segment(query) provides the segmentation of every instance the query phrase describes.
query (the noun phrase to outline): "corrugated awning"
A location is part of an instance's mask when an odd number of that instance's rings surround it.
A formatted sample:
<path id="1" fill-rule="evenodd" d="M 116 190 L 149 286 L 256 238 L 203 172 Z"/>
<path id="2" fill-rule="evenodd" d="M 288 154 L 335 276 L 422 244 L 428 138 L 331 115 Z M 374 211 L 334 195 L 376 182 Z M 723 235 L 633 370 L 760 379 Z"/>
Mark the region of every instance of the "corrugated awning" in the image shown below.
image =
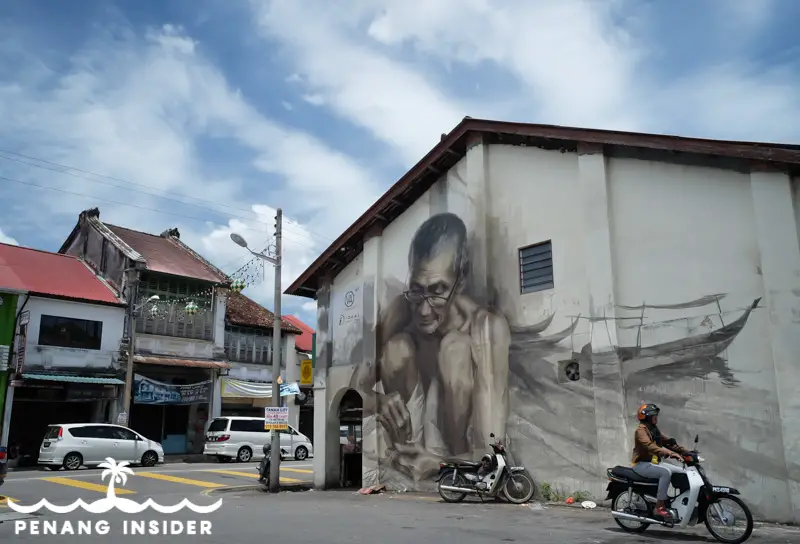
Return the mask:
<path id="1" fill-rule="evenodd" d="M 151 356 L 134 355 L 134 363 L 143 364 L 170 366 L 175 366 L 201 368 L 214 369 L 226 369 L 231 367 L 224 361 L 188 359 Z"/>
<path id="2" fill-rule="evenodd" d="M 113 385 L 124 385 L 125 382 L 116 378 L 94 377 L 84 376 L 46 374 L 37 374 L 23 373 L 22 375 L 24 379 L 59 382 L 92 384 Z"/>

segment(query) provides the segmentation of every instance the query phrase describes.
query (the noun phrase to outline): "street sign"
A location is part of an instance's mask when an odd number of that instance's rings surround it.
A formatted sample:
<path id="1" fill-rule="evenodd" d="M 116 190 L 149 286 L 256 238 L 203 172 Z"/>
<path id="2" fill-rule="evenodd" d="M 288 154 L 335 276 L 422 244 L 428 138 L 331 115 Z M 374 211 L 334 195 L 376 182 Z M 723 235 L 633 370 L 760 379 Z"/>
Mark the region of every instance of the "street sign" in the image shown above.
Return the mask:
<path id="1" fill-rule="evenodd" d="M 264 426 L 265 430 L 288 430 L 289 411 L 289 407 L 265 407 L 265 421 Z"/>
<path id="2" fill-rule="evenodd" d="M 313 362 L 311 359 L 301 360 L 300 383 L 301 386 L 308 386 L 313 385 Z"/>
<path id="3" fill-rule="evenodd" d="M 30 321 L 30 311 L 26 310 L 21 313 L 18 321 L 18 325 L 20 326 L 27 325 Z"/>
<path id="4" fill-rule="evenodd" d="M 119 412 L 117 419 L 117 423 L 118 425 L 127 426 L 128 424 L 128 414 L 125 412 L 121 412 L 120 414 Z"/>

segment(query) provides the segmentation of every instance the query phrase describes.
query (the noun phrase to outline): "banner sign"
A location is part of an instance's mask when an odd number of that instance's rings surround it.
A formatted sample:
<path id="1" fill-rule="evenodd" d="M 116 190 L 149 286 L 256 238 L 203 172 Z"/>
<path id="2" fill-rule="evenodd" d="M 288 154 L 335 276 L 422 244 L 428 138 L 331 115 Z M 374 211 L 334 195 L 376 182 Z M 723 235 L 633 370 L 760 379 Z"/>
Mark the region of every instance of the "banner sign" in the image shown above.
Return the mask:
<path id="1" fill-rule="evenodd" d="M 279 431 L 288 429 L 289 411 L 288 407 L 266 407 L 265 410 L 264 426 L 265 430 L 275 430 Z"/>
<path id="2" fill-rule="evenodd" d="M 134 404 L 177 405 L 201 404 L 210 402 L 212 395 L 212 381 L 209 380 L 192 384 L 177 385 L 164 383 L 136 374 L 134 378 Z"/>
<path id="3" fill-rule="evenodd" d="M 222 378 L 221 395 L 224 398 L 272 398 L 272 383 L 253 382 L 231 378 Z M 280 383 L 280 396 L 285 397 L 300 394 L 300 389 L 297 383 Z"/>
<path id="4" fill-rule="evenodd" d="M 25 310 L 20 314 L 19 321 L 19 330 L 17 338 L 17 348 L 15 368 L 16 373 L 22 374 L 24 370 L 24 365 L 26 350 L 28 326 L 30 319 L 30 310 Z"/>
<path id="5" fill-rule="evenodd" d="M 307 359 L 302 361 L 301 360 L 300 371 L 300 386 L 309 386 L 313 385 L 313 359 Z"/>

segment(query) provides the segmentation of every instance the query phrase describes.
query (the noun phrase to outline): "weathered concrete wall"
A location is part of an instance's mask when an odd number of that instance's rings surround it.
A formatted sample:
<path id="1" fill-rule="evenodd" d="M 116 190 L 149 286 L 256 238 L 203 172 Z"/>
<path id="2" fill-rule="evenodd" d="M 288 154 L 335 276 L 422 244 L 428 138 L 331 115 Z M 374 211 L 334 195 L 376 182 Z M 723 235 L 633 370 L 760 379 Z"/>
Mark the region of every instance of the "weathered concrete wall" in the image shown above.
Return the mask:
<path id="1" fill-rule="evenodd" d="M 378 481 L 397 488 L 427 488 L 442 456 L 477 456 L 485 450 L 489 432 L 508 437 L 513 454 L 542 482 L 601 495 L 606 467 L 629 463 L 635 408 L 644 401 L 661 405 L 663 431 L 688 445 L 697 433 L 712 476 L 739 488 L 758 514 L 780 521 L 791 520 L 800 511 L 796 460 L 800 454 L 797 354 L 800 350 L 800 219 L 797 184 L 781 173 L 742 171 L 602 155 L 602 150 L 583 145 L 576 153 L 481 143 L 472 140 L 467 155 L 404 214 L 368 239 L 361 254 L 319 294 L 318 348 L 320 361 L 315 406 L 316 479 L 329 485 L 338 480 L 338 403 L 347 388 L 359 390 L 364 401 L 364 484 Z M 552 243 L 553 287 L 521 295 L 520 248 L 547 241 Z"/>

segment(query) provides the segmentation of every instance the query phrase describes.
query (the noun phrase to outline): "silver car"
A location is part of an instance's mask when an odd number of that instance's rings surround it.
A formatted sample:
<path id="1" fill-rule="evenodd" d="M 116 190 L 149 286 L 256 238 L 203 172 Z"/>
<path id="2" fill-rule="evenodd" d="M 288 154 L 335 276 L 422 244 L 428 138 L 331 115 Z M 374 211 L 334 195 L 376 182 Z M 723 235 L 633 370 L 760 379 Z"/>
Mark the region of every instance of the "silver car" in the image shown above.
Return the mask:
<path id="1" fill-rule="evenodd" d="M 123 461 L 148 467 L 164 462 L 164 452 L 161 444 L 148 439 L 135 431 L 123 426 L 108 424 L 90 423 L 92 424 L 62 424 L 49 426 L 40 447 L 38 464 L 56 469 L 76 470 L 82 466 L 90 467 L 99 465 L 109 457 L 118 462 Z"/>

